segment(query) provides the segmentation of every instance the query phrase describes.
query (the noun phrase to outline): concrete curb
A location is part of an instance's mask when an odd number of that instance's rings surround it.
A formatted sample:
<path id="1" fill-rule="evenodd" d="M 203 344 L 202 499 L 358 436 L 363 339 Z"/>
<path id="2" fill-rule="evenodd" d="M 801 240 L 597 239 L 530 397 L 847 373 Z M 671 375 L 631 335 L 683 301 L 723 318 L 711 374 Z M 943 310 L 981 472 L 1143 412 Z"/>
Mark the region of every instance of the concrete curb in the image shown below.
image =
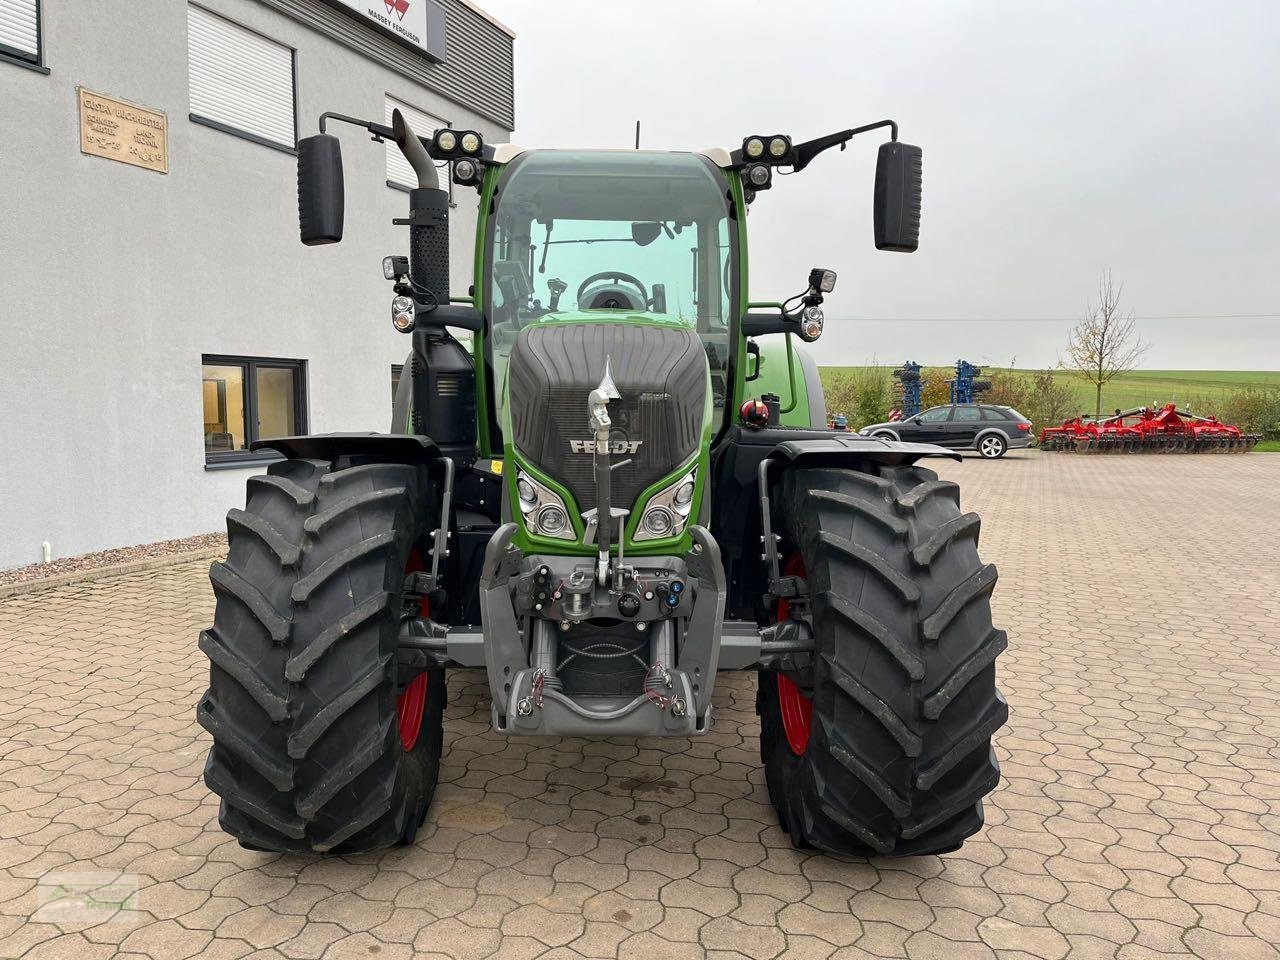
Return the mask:
<path id="1" fill-rule="evenodd" d="M 171 566 L 191 561 L 221 557 L 225 552 L 226 547 L 214 547 L 200 550 L 147 558 L 129 562 L 85 569 L 36 580 L 31 580 L 0 586 L 0 600 L 15 596 L 38 592 L 48 589 L 93 580 L 108 579 Z"/>

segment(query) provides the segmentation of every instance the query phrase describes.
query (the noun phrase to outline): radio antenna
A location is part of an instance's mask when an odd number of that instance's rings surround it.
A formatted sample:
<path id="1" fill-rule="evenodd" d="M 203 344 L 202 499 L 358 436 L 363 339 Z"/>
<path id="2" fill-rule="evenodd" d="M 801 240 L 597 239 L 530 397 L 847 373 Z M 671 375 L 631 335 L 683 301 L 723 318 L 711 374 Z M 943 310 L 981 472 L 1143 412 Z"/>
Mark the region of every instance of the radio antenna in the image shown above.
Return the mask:
<path id="1" fill-rule="evenodd" d="M 640 120 L 636 120 L 635 137 L 635 149 L 638 150 L 640 149 L 640 127 L 641 123 Z"/>

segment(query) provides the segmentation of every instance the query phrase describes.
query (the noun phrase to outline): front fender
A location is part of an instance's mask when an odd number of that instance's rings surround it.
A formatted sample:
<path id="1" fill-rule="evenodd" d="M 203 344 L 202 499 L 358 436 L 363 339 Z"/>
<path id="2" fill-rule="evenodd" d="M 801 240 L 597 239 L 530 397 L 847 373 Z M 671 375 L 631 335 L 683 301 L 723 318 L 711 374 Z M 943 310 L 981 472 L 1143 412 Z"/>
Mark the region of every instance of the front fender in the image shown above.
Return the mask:
<path id="1" fill-rule="evenodd" d="M 251 450 L 272 449 L 291 459 L 311 459 L 335 461 L 344 457 L 372 457 L 386 462 L 414 464 L 434 462 L 441 457 L 441 452 L 434 441 L 425 436 L 400 434 L 369 433 L 336 433 L 275 438 L 257 441 L 251 444 Z"/>
<path id="2" fill-rule="evenodd" d="M 851 466 L 869 461 L 890 466 L 909 465 L 924 457 L 947 457 L 958 461 L 962 459 L 958 452 L 937 445 L 890 440 L 844 434 L 834 434 L 825 437 L 785 440 L 777 444 L 768 456 L 769 460 L 804 466 Z"/>

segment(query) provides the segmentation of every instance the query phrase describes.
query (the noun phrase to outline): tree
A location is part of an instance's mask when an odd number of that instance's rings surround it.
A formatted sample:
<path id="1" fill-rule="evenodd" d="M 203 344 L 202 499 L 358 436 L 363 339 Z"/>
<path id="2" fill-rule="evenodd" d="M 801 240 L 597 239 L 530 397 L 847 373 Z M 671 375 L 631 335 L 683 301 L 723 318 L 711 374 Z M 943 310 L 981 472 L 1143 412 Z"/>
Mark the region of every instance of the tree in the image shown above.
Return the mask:
<path id="1" fill-rule="evenodd" d="M 1117 377 L 1135 370 L 1150 346 L 1137 337 L 1136 318 L 1133 312 L 1122 313 L 1119 306 L 1124 285 L 1117 287 L 1113 284 L 1111 273 L 1108 269 L 1100 278 L 1097 302 L 1087 301 L 1085 314 L 1072 331 L 1068 339 L 1066 367 L 1077 376 L 1095 387 L 1095 414 L 1101 416 L 1103 387 Z"/>
<path id="2" fill-rule="evenodd" d="M 1053 370 L 1038 370 L 1032 374 L 1032 383 L 1026 409 L 1019 408 L 1033 423 L 1041 427 L 1058 425 L 1074 412 L 1075 401 L 1073 392 L 1056 378 Z"/>

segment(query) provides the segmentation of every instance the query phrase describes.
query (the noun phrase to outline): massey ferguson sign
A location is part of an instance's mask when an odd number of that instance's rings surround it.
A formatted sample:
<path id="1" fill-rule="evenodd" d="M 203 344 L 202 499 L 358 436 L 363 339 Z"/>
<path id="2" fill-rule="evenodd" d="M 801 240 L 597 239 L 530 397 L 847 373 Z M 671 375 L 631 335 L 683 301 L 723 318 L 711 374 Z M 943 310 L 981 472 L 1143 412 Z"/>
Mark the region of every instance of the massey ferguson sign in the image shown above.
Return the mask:
<path id="1" fill-rule="evenodd" d="M 331 4 L 347 11 L 435 62 L 444 62 L 446 53 L 444 9 L 434 0 L 328 0 Z"/>

